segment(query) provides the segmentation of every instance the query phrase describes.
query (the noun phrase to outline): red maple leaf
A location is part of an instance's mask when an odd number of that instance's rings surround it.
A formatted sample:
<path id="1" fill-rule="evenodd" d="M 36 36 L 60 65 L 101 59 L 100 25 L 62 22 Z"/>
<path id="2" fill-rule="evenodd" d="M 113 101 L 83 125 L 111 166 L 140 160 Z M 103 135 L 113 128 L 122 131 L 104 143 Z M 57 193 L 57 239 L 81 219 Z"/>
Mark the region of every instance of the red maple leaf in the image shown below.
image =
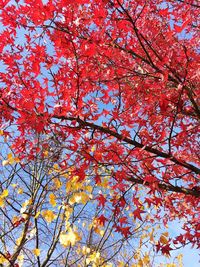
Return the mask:
<path id="1" fill-rule="evenodd" d="M 95 199 L 97 199 L 99 203 L 98 202 L 98 206 L 100 206 L 104 207 L 106 202 L 106 198 L 101 194 Z"/>
<path id="2" fill-rule="evenodd" d="M 103 214 L 97 218 L 98 221 L 100 225 L 105 226 L 105 221 L 106 223 L 107 219 Z"/>
<path id="3" fill-rule="evenodd" d="M 137 208 L 134 212 L 133 210 L 133 215 L 135 220 L 136 218 L 142 221 L 142 219 L 141 214 L 144 213 L 145 213 L 145 211 L 139 208 Z"/>
<path id="4" fill-rule="evenodd" d="M 171 256 L 170 255 L 170 251 L 173 250 L 170 246 L 169 244 L 166 245 L 161 247 L 161 250 L 163 254 Z"/>
<path id="5" fill-rule="evenodd" d="M 122 225 L 127 223 L 127 217 L 124 216 L 124 217 L 119 218 L 119 222 L 121 226 L 122 226 Z"/>
<path id="6" fill-rule="evenodd" d="M 120 228 L 120 232 L 126 237 L 124 238 L 128 238 L 128 237 L 131 233 L 130 229 L 132 228 L 130 227 L 122 227 L 124 228 Z"/>
<path id="7" fill-rule="evenodd" d="M 100 175 L 97 174 L 94 178 L 96 184 L 97 184 L 101 183 L 101 179 Z"/>

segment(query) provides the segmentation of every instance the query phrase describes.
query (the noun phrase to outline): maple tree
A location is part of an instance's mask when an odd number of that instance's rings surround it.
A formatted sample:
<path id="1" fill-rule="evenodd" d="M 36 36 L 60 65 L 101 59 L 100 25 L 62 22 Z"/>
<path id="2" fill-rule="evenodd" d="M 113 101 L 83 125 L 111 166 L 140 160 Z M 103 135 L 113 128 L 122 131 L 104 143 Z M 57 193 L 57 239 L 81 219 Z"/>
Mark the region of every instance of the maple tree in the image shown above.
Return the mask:
<path id="1" fill-rule="evenodd" d="M 106 267 L 119 266 L 161 266 L 181 267 L 182 261 L 181 254 L 174 258 L 172 264 L 159 265 L 160 259 L 155 254 L 154 245 L 162 244 L 164 247 L 168 245 L 169 233 L 162 230 L 159 224 L 152 225 L 152 220 L 155 214 L 152 208 L 143 222 L 140 214 L 131 213 L 130 191 L 132 187 L 128 188 L 124 197 L 125 202 L 120 214 L 112 211 L 112 204 L 105 206 L 105 199 L 110 200 L 118 198 L 118 202 L 121 203 L 121 195 L 114 192 L 109 182 L 111 173 L 103 167 L 99 166 L 97 184 L 92 179 L 94 174 L 92 168 L 87 171 L 87 176 L 83 181 L 79 181 L 79 177 L 72 174 L 76 166 L 76 161 L 63 170 L 51 159 L 61 149 L 51 137 L 46 137 L 44 141 L 50 143 L 54 150 L 42 150 L 37 152 L 37 157 L 29 162 L 23 163 L 11 153 L 2 162 L 3 166 L 1 170 L 3 191 L 0 196 L 0 205 L 1 217 L 0 228 L 1 232 L 0 255 L 0 266 L 7 266 L 91 266 L 95 267 L 100 266 Z M 3 152 L 10 151 L 10 143 L 5 139 L 1 146 Z M 37 144 L 43 144 L 45 137 L 37 136 Z M 139 216 L 139 221 L 135 220 L 135 216 Z"/>
<path id="2" fill-rule="evenodd" d="M 89 173 L 94 184 L 102 184 L 102 179 L 98 168 L 104 168 L 109 174 L 106 194 L 99 192 L 96 197 L 99 208 L 110 210 L 116 220 L 112 228 L 126 238 L 132 235 L 127 214 L 123 212 L 129 198 L 130 211 L 135 221 L 142 221 L 154 223 L 161 222 L 166 226 L 169 221 L 178 220 L 184 231 L 176 237 L 166 238 L 162 234 L 156 246 L 157 250 L 169 255 L 173 247 L 189 243 L 200 248 L 199 208 L 200 186 L 199 128 L 200 110 L 198 97 L 200 93 L 199 84 L 199 20 L 200 6 L 196 0 L 181 1 L 177 0 L 164 1 L 78 0 L 73 2 L 58 0 L 40 1 L 4 1 L 0 2 L 1 35 L 0 44 L 1 59 L 0 86 L 0 106 L 1 134 L 9 143 L 9 150 L 2 162 L 5 167 L 14 163 L 20 164 L 23 171 L 30 173 L 29 163 L 48 161 L 51 168 L 55 161 L 59 172 L 70 172 L 71 183 L 84 183 Z M 0 201 L 3 212 L 11 183 L 6 180 L 1 182 L 1 192 Z M 55 217 L 52 209 L 45 209 L 41 215 L 50 223 Z M 28 208 L 32 217 L 36 216 L 37 205 L 26 202 L 22 208 Z M 77 192 L 76 201 L 89 201 L 88 196 Z M 36 179 L 36 183 L 31 186 L 38 186 L 38 194 L 44 190 L 43 184 Z M 103 213 L 99 215 L 99 224 L 104 224 L 108 218 Z M 57 205 L 57 198 L 51 191 L 50 204 Z M 24 219 L 19 217 L 13 224 L 22 225 Z M 149 219 L 147 209 L 152 209 L 153 216 Z M 25 220 L 25 225 L 29 226 L 29 219 Z M 66 242 L 67 233 L 63 237 Z M 11 256 L 16 259 L 18 254 Z M 8 180 L 12 180 L 12 173 Z M 7 220 L 12 220 L 8 215 Z"/>

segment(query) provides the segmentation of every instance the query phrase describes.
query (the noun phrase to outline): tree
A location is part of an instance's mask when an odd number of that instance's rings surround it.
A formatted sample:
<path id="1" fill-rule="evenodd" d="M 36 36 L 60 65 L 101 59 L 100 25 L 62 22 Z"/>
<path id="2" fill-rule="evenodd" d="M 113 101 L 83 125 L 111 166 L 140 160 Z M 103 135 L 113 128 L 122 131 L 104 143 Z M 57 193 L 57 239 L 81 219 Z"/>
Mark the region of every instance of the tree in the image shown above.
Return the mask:
<path id="1" fill-rule="evenodd" d="M 121 214 L 126 202 L 126 192 L 133 186 L 128 198 L 132 200 L 131 211 L 135 220 L 147 221 L 147 205 L 155 214 L 150 223 L 161 221 L 165 224 L 173 220 L 179 220 L 184 232 L 175 238 L 169 237 L 166 242 L 157 242 L 157 250 L 169 254 L 172 247 L 190 243 L 199 248 L 199 206 L 200 189 L 199 180 L 200 168 L 199 145 L 199 126 L 200 112 L 198 95 L 199 95 L 199 50 L 198 43 L 199 25 L 198 18 L 200 7 L 197 1 L 192 0 L 150 1 L 92 0 L 62 1 L 37 1 L 1 2 L 1 21 L 2 25 L 0 45 L 2 70 L 0 74 L 1 82 L 0 86 L 1 134 L 8 140 L 13 153 L 9 155 L 2 164 L 12 163 L 13 155 L 24 166 L 29 162 L 34 162 L 38 156 L 45 158 L 45 153 L 50 153 L 51 165 L 54 160 L 62 171 L 69 171 L 69 166 L 73 165 L 72 176 L 78 177 L 78 182 L 84 182 L 91 169 L 93 182 L 101 182 L 98 172 L 100 167 L 109 172 L 109 181 L 112 197 L 105 197 L 101 192 L 97 197 L 100 206 L 105 208 L 111 205 L 114 218 L 118 218 L 113 227 L 127 238 L 132 234 L 130 229 L 124 230 L 126 223 L 121 225 L 118 216 L 126 222 L 127 216 Z M 8 184 L 2 183 L 2 194 L 1 199 L 3 204 Z M 145 191 L 141 195 L 141 187 Z"/>
<path id="2" fill-rule="evenodd" d="M 147 215 L 144 221 L 135 219 L 131 209 L 130 192 L 132 185 L 124 192 L 123 208 L 121 206 L 121 213 L 117 215 L 117 208 L 113 213 L 111 204 L 105 207 L 105 200 L 116 201 L 118 198 L 118 206 L 122 202 L 120 194 L 116 194 L 109 182 L 111 174 L 109 170 L 99 165 L 98 174 L 94 182 L 94 173 L 93 168 L 87 170 L 87 174 L 84 180 L 80 182 L 78 176 L 73 175 L 76 165 L 75 160 L 66 168 L 62 169 L 54 160 L 59 152 L 60 157 L 66 156 L 64 150 L 56 141 L 49 137 L 36 135 L 38 151 L 34 159 L 23 163 L 9 152 L 7 160 L 3 160 L 3 166 L 1 170 L 3 191 L 1 195 L 0 207 L 1 215 L 0 229 L 1 233 L 0 254 L 0 266 L 73 266 L 111 267 L 116 266 L 154 266 L 159 263 L 159 257 L 156 257 L 153 247 L 158 241 L 166 246 L 168 242 L 168 232 L 161 232 L 159 224 L 152 225 L 153 209 Z M 4 154 L 11 149 L 9 143 L 4 141 L 1 148 Z M 166 266 L 181 266 L 181 255 L 173 259 L 175 263 Z M 50 150 L 43 150 L 44 143 L 49 144 Z M 160 239 L 156 233 L 162 233 Z"/>

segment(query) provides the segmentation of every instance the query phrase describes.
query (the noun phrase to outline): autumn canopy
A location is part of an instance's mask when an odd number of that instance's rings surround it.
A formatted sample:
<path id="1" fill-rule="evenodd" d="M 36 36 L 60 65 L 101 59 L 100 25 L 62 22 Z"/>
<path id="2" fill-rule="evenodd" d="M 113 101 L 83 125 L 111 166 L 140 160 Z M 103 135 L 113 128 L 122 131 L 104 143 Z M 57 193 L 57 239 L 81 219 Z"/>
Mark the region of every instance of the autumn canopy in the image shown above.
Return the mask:
<path id="1" fill-rule="evenodd" d="M 78 255 L 80 255 L 80 263 L 84 259 L 86 266 L 111 266 L 113 258 L 106 257 L 104 244 L 108 238 L 105 233 L 106 226 L 125 242 L 133 235 L 138 225 L 146 225 L 144 231 L 149 232 L 142 240 L 149 237 L 157 253 L 170 254 L 171 250 L 189 243 L 196 247 L 200 247 L 199 203 L 200 195 L 200 139 L 199 132 L 200 110 L 199 101 L 200 61 L 199 47 L 200 19 L 200 4 L 194 0 L 149 1 L 139 0 L 51 0 L 47 1 L 37 0 L 12 1 L 0 0 L 0 128 L 1 154 L 0 207 L 4 222 L 0 224 L 2 234 L 0 262 L 6 262 L 12 266 L 18 266 L 22 256 L 25 266 L 79 266 Z M 173 221 L 178 222 L 182 232 L 172 236 L 166 232 L 168 223 Z M 163 231 L 158 230 L 158 238 L 154 240 L 151 226 L 161 223 Z M 129 266 L 147 266 L 148 260 L 135 255 L 134 260 L 145 264 Z M 86 235 L 83 225 L 90 225 L 90 234 Z M 76 219 L 84 224 L 79 228 Z M 82 208 L 86 206 L 86 211 L 81 215 Z M 76 244 L 84 242 L 84 248 Z M 35 256 L 35 261 L 31 258 L 32 252 Z M 98 247 L 93 244 L 98 240 Z M 93 229 L 96 236 L 92 238 Z"/>

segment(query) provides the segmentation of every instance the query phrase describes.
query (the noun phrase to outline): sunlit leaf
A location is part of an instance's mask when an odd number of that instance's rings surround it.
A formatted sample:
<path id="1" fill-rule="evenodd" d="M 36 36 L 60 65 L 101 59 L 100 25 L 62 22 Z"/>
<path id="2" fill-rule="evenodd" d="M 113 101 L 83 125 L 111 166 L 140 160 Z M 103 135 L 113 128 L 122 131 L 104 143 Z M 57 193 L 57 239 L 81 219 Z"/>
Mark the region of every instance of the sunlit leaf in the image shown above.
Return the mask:
<path id="1" fill-rule="evenodd" d="M 39 255 L 40 257 L 40 249 L 36 248 L 34 249 L 33 250 L 34 255 L 38 257 Z"/>
<path id="2" fill-rule="evenodd" d="M 69 228 L 67 232 L 68 233 L 63 232 L 61 233 L 59 238 L 60 242 L 63 246 L 67 246 L 66 247 L 71 245 L 72 246 L 73 246 L 77 243 L 76 242 L 80 240 L 80 237 L 77 231 L 75 231 L 71 228 Z"/>
<path id="3" fill-rule="evenodd" d="M 53 211 L 49 210 L 44 210 L 46 211 L 42 211 L 42 215 L 47 222 L 50 223 L 57 218 L 56 217 L 56 216 Z"/>
<path id="4" fill-rule="evenodd" d="M 56 206 L 56 196 L 52 193 L 50 193 L 49 197 L 49 201 L 50 203 L 53 207 Z"/>

